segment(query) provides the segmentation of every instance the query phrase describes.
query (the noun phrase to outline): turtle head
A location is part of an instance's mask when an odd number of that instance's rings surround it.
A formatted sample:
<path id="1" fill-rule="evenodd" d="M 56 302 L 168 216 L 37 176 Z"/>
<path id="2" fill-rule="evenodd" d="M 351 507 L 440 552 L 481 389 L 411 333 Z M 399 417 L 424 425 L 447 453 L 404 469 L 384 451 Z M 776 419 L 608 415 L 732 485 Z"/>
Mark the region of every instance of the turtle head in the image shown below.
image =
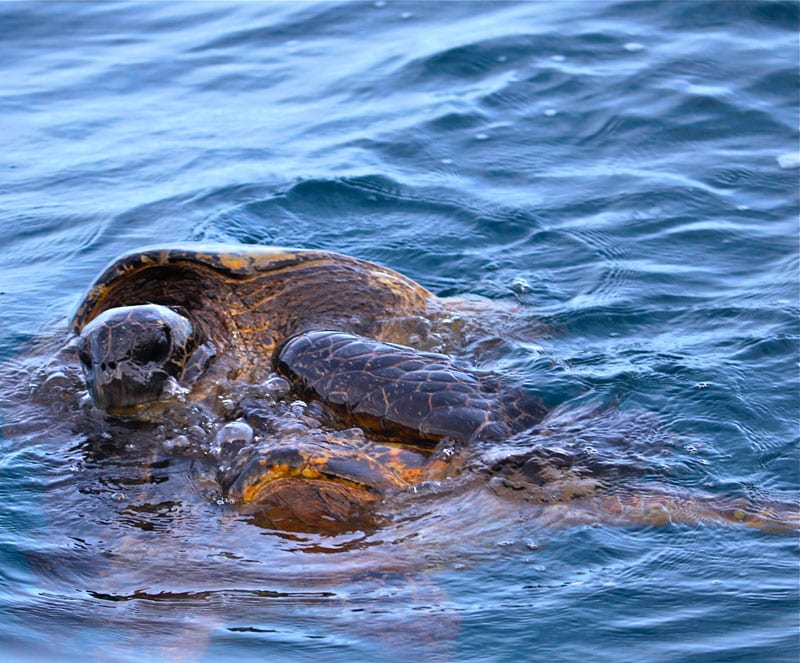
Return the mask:
<path id="1" fill-rule="evenodd" d="M 142 405 L 161 399 L 168 381 L 172 378 L 185 386 L 196 380 L 205 369 L 214 353 L 213 344 L 204 343 L 196 327 L 189 318 L 173 309 L 162 305 L 148 304 L 113 308 L 103 312 L 84 327 L 78 340 L 79 357 L 85 373 L 87 386 L 97 407 L 115 414 L 127 414 L 137 411 Z"/>

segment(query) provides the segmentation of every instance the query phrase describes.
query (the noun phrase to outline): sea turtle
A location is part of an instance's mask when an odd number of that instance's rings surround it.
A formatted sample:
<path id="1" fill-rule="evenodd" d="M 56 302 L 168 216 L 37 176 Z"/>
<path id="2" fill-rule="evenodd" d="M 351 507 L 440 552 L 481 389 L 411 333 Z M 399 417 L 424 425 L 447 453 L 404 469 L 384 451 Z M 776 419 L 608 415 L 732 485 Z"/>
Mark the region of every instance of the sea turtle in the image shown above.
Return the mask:
<path id="1" fill-rule="evenodd" d="M 224 449 L 226 469 L 219 480 L 227 500 L 290 512 L 308 524 L 318 515 L 337 520 L 351 520 L 385 491 L 445 476 L 453 462 L 454 446 L 502 439 L 538 423 L 546 412 L 539 398 L 443 354 L 414 349 L 409 343 L 422 344 L 432 322 L 444 315 L 448 305 L 412 280 L 377 264 L 330 252 L 262 247 L 183 247 L 134 251 L 113 262 L 92 285 L 71 322 L 88 389 L 96 406 L 114 416 L 153 418 L 176 394 L 210 406 L 234 384 L 259 384 L 276 371 L 291 383 L 294 395 L 325 404 L 331 429 L 276 434 L 262 447 L 239 443 L 233 451 Z M 365 431 L 371 439 L 353 438 L 346 426 Z M 243 416 L 252 422 L 259 415 L 257 402 Z M 263 421 L 255 427 L 269 428 Z"/>
<path id="2" fill-rule="evenodd" d="M 329 522 L 363 524 L 369 519 L 372 505 L 387 493 L 461 472 L 462 449 L 495 443 L 536 428 L 548 413 L 539 398 L 493 374 L 480 371 L 448 355 L 430 351 L 428 340 L 443 329 L 441 322 L 457 305 L 439 298 L 405 276 L 377 264 L 331 252 L 264 247 L 184 246 L 138 250 L 115 260 L 93 283 L 73 318 L 72 329 L 88 389 L 96 406 L 116 418 L 169 418 L 170 403 L 180 398 L 216 411 L 228 392 L 241 384 L 289 383 L 291 395 L 322 405 L 322 413 L 312 426 L 297 425 L 303 417 L 281 418 L 292 406 L 289 398 L 273 398 L 272 409 L 263 409 L 264 391 L 239 401 L 235 412 L 222 412 L 221 419 L 240 419 L 241 434 L 221 436 L 216 479 L 225 499 L 265 515 L 272 527 L 324 529 Z M 594 481 L 554 479 L 547 489 L 547 501 L 580 498 L 618 518 L 642 522 L 717 518 L 761 526 L 772 517 L 658 491 L 619 496 L 596 493 Z M 539 453 L 509 454 L 507 461 L 493 464 L 488 473 L 504 474 L 508 491 L 516 492 L 521 482 L 536 496 L 537 485 L 550 480 L 555 464 Z"/>

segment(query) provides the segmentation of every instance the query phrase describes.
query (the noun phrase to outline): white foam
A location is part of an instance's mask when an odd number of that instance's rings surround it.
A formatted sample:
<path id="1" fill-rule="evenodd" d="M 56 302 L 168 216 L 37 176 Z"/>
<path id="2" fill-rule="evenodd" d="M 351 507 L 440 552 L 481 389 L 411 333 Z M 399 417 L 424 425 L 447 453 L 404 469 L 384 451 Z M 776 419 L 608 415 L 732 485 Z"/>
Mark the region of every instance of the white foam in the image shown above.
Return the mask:
<path id="1" fill-rule="evenodd" d="M 639 52 L 645 49 L 645 47 L 643 44 L 636 42 L 627 42 L 623 47 L 625 51 L 632 52 Z"/>
<path id="2" fill-rule="evenodd" d="M 780 168 L 785 169 L 793 169 L 800 168 L 800 152 L 795 153 L 788 153 L 781 155 L 777 157 L 777 161 Z"/>

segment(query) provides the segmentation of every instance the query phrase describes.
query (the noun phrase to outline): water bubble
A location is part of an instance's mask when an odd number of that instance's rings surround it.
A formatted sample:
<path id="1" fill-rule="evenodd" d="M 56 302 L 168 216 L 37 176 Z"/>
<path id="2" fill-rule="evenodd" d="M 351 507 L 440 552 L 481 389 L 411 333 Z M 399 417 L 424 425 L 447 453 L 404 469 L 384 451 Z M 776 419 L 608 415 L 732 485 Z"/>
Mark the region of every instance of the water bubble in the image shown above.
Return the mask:
<path id="1" fill-rule="evenodd" d="M 532 288 L 529 283 L 525 278 L 521 276 L 516 276 L 513 280 L 511 284 L 511 289 L 515 292 L 519 294 L 523 294 L 531 292 Z"/>
<path id="2" fill-rule="evenodd" d="M 540 548 L 539 544 L 534 541 L 527 541 L 525 545 L 528 549 L 533 550 L 537 550 Z"/>
<path id="3" fill-rule="evenodd" d="M 116 501 L 125 501 L 126 497 L 124 493 L 122 492 L 116 492 L 111 495 L 112 499 Z"/>
<path id="4" fill-rule="evenodd" d="M 450 158 L 443 158 L 442 160 L 441 158 L 441 163 L 445 165 L 452 165 L 454 162 L 454 160 Z"/>
<path id="5" fill-rule="evenodd" d="M 497 57 L 497 61 L 503 63 L 507 61 L 508 60 L 507 56 L 503 55 L 501 55 Z"/>
<path id="6" fill-rule="evenodd" d="M 411 12 L 403 12 L 401 15 L 401 19 L 406 20 L 407 20 L 413 17 L 415 15 Z"/>
<path id="7" fill-rule="evenodd" d="M 514 541 L 512 540 L 501 540 L 496 544 L 500 547 L 509 547 L 514 545 Z"/>
<path id="8" fill-rule="evenodd" d="M 234 455 L 240 451 L 243 447 L 251 444 L 254 436 L 253 431 L 249 424 L 243 421 L 235 421 L 224 425 L 215 435 L 214 444 L 210 451 L 214 455 L 219 456 L 223 454 L 227 456 Z"/>
<path id="9" fill-rule="evenodd" d="M 372 4 L 377 8 L 381 8 L 385 7 L 387 3 L 386 2 L 385 0 L 377 0 Z"/>
<path id="10" fill-rule="evenodd" d="M 566 60 L 565 56 L 560 54 L 556 54 L 556 55 L 551 56 L 551 60 L 557 62 L 562 62 Z"/>
<path id="11" fill-rule="evenodd" d="M 696 389 L 706 389 L 710 386 L 710 382 L 704 381 L 700 381 L 702 382 L 698 382 L 695 386 Z"/>
<path id="12" fill-rule="evenodd" d="M 44 381 L 43 387 L 51 389 L 56 389 L 58 390 L 63 389 L 69 386 L 69 377 L 64 371 L 58 370 L 48 374 Z"/>
<path id="13" fill-rule="evenodd" d="M 489 139 L 489 135 L 481 132 L 474 135 L 475 140 L 484 141 Z"/>
<path id="14" fill-rule="evenodd" d="M 627 42 L 623 47 L 625 51 L 632 52 L 638 52 L 644 50 L 645 46 L 643 44 L 636 42 Z"/>
<path id="15" fill-rule="evenodd" d="M 160 400 L 164 401 L 169 400 L 173 400 L 184 401 L 186 395 L 191 391 L 187 388 L 180 385 L 174 377 L 169 377 L 164 384 Z"/>
<path id="16" fill-rule="evenodd" d="M 548 117 L 552 117 L 556 115 L 557 115 L 558 110 L 552 108 L 548 108 L 544 110 L 543 114 Z"/>
<path id="17" fill-rule="evenodd" d="M 179 435 L 173 438 L 165 440 L 162 445 L 163 450 L 167 453 L 180 453 L 188 449 L 190 445 L 189 438 L 185 435 Z"/>
<path id="18" fill-rule="evenodd" d="M 787 153 L 777 157 L 778 166 L 782 169 L 793 169 L 800 168 L 800 153 Z"/>
<path id="19" fill-rule="evenodd" d="M 291 386 L 287 380 L 280 376 L 274 375 L 266 380 L 262 385 L 262 389 L 265 395 L 277 400 L 283 398 L 289 393 Z"/>
<path id="20" fill-rule="evenodd" d="M 296 400 L 289 404 L 289 409 L 292 414 L 299 417 L 304 415 L 308 406 L 307 403 L 301 400 Z"/>

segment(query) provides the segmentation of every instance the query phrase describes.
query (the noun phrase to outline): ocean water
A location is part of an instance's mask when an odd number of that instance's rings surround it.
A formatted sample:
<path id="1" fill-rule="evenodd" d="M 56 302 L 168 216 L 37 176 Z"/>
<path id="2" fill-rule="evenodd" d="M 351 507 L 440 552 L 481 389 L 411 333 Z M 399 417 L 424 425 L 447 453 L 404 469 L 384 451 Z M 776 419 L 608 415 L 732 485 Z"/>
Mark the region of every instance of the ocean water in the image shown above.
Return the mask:
<path id="1" fill-rule="evenodd" d="M 473 362 L 518 379 L 557 412 L 585 412 L 565 435 L 601 458 L 643 456 L 649 483 L 796 507 L 800 490 L 798 218 L 799 4 L 776 0 L 457 2 L 273 3 L 8 2 L 0 4 L 0 100 L 4 148 L 0 154 L 0 358 L 4 393 L 0 398 L 0 656 L 5 660 L 281 660 L 634 661 L 797 661 L 800 651 L 798 536 L 721 523 L 619 524 L 599 513 L 572 524 L 534 517 L 525 501 L 494 501 L 483 491 L 411 501 L 385 529 L 332 536 L 270 532 L 205 498 L 188 461 L 152 463 L 143 481 L 140 455 L 93 456 L 87 430 L 64 425 L 64 411 L 34 402 L 37 390 L 62 378 L 51 359 L 88 284 L 113 257 L 139 246 L 190 241 L 274 245 L 333 250 L 388 265 L 442 296 L 475 295 L 520 307 L 513 320 L 471 351 Z"/>

